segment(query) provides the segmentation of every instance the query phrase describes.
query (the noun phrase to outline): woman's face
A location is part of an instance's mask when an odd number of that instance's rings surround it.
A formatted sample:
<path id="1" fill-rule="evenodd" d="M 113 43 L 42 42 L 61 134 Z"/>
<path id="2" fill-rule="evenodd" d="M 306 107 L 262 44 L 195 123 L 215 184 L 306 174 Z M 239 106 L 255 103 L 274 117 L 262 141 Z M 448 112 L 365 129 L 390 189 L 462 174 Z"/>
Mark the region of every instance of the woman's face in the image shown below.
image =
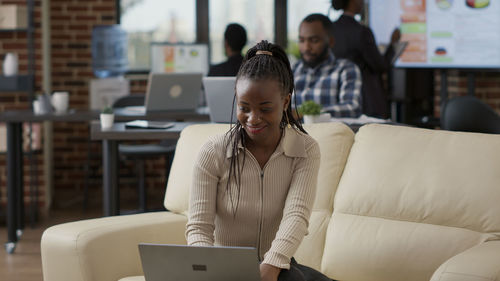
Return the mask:
<path id="1" fill-rule="evenodd" d="M 262 80 L 254 80 L 242 78 L 237 81 L 236 88 L 237 114 L 238 120 L 252 141 L 257 142 L 270 140 L 274 137 L 279 137 L 280 131 L 280 123 L 285 110 L 290 102 L 290 95 L 282 96 L 282 89 L 277 81 L 268 79 Z"/>

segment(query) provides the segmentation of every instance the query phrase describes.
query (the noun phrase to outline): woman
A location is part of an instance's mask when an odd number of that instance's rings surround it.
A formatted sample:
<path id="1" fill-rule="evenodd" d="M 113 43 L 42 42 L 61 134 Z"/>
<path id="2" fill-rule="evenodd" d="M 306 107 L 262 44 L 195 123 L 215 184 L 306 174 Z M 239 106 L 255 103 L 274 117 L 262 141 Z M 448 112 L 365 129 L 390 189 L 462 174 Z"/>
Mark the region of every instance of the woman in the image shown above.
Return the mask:
<path id="1" fill-rule="evenodd" d="M 325 280 L 322 274 L 310 268 L 297 264 L 292 257 L 306 233 L 312 205 L 314 200 L 320 157 L 319 147 L 316 141 L 305 132 L 299 121 L 293 117 L 291 103 L 291 94 L 294 88 L 293 76 L 286 53 L 279 46 L 262 41 L 248 51 L 236 78 L 235 97 L 237 104 L 237 120 L 228 133 L 214 137 L 202 147 L 195 165 L 193 182 L 190 199 L 190 210 L 186 234 L 188 245 L 207 246 L 219 245 L 255 247 L 259 254 L 261 279 L 267 281 L 286 280 L 311 280 L 303 277 Z"/>
<path id="2" fill-rule="evenodd" d="M 369 27 L 362 25 L 354 19 L 355 14 L 360 14 L 363 8 L 364 0 L 332 0 L 332 7 L 336 10 L 344 10 L 343 14 L 333 23 L 332 32 L 335 42 L 332 49 L 336 57 L 349 59 L 358 65 L 362 73 L 363 81 L 362 91 L 363 109 L 363 113 L 367 115 L 383 118 L 388 118 L 388 105 L 387 98 L 382 85 L 381 74 L 386 71 L 390 71 L 390 61 L 394 55 L 393 44 L 399 41 L 400 34 L 399 29 L 394 30 L 391 39 L 391 43 L 385 54 L 382 56 L 377 48 L 373 34 Z"/>

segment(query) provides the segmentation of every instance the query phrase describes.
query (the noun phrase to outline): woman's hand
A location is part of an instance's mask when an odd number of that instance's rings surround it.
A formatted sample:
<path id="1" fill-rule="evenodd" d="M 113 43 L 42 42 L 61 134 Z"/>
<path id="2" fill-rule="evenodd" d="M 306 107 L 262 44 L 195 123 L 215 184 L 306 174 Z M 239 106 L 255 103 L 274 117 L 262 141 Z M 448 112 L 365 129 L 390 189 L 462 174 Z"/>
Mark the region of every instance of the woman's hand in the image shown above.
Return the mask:
<path id="1" fill-rule="evenodd" d="M 281 269 L 277 267 L 268 264 L 262 263 L 260 265 L 260 269 L 261 281 L 277 281 L 279 273 L 280 273 Z"/>

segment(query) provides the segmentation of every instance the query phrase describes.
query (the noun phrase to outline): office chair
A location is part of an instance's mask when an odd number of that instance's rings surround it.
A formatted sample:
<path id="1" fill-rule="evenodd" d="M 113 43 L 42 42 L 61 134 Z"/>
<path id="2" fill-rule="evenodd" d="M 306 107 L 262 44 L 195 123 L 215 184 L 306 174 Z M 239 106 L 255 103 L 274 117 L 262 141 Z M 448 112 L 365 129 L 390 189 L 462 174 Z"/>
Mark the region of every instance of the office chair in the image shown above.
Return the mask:
<path id="1" fill-rule="evenodd" d="M 441 117 L 441 128 L 445 130 L 470 132 L 487 133 L 500 134 L 500 116 L 488 105 L 477 98 L 472 96 L 463 96 L 450 99 L 445 105 Z"/>
<path id="2" fill-rule="evenodd" d="M 166 173 L 167 179 L 169 172 L 171 163 L 176 146 L 176 140 L 164 140 L 157 144 L 143 144 L 137 145 L 119 144 L 118 149 L 119 155 L 125 157 L 123 158 L 134 160 L 137 171 L 138 183 L 138 197 L 139 211 L 143 212 L 147 211 L 147 189 L 145 185 L 145 159 L 161 156 L 166 156 Z M 144 105 L 145 98 L 144 95 L 130 95 L 119 98 L 112 104 L 113 109 L 128 106 L 140 106 Z"/>

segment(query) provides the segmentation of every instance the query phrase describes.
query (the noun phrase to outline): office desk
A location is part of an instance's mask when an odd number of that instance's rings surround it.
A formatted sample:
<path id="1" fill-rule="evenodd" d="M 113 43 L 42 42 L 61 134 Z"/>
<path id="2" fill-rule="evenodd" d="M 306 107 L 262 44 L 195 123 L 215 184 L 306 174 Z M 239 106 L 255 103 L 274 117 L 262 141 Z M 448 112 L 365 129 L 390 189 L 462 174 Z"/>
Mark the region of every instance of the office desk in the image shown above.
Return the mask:
<path id="1" fill-rule="evenodd" d="M 8 253 L 13 253 L 17 242 L 24 228 L 24 202 L 23 197 L 24 193 L 23 176 L 23 153 L 22 146 L 23 142 L 22 129 L 23 122 L 41 122 L 45 121 L 64 122 L 87 122 L 98 118 L 99 113 L 90 111 L 72 111 L 62 114 L 52 114 L 36 115 L 32 112 L 27 110 L 25 111 L 8 111 L 0 113 L 0 122 L 5 122 L 7 129 L 7 218 L 8 240 L 5 246 Z"/>
<path id="2" fill-rule="evenodd" d="M 117 165 L 118 163 L 118 142 L 121 140 L 147 140 L 170 139 L 178 139 L 181 131 L 186 127 L 193 124 L 200 124 L 200 122 L 175 122 L 173 127 L 166 129 L 125 129 L 125 123 L 115 123 L 111 129 L 103 130 L 98 122 L 92 122 L 91 127 L 91 140 L 102 140 L 103 166 L 103 212 L 104 216 L 111 216 L 119 214 L 119 200 L 118 177 Z"/>
<path id="3" fill-rule="evenodd" d="M 23 196 L 24 192 L 23 175 L 22 126 L 23 122 L 42 122 L 46 121 L 61 122 L 87 122 L 99 119 L 99 112 L 86 110 L 80 111 L 71 110 L 66 113 L 60 114 L 50 114 L 36 115 L 32 112 L 28 110 L 10 111 L 0 112 L 0 122 L 5 122 L 7 125 L 7 218 L 8 240 L 5 246 L 8 253 L 13 253 L 17 242 L 24 228 L 24 205 Z M 140 114 L 142 113 L 128 114 L 124 112 L 115 113 L 115 121 L 127 121 L 136 119 L 155 120 L 185 120 L 208 121 L 208 115 L 191 112 L 163 112 Z M 105 212 L 108 216 L 116 212 Z M 115 145 L 111 140 L 111 145 Z M 109 136 L 105 133 L 104 137 Z M 141 134 L 140 138 L 145 137 Z M 163 138 L 162 134 L 159 138 Z"/>

